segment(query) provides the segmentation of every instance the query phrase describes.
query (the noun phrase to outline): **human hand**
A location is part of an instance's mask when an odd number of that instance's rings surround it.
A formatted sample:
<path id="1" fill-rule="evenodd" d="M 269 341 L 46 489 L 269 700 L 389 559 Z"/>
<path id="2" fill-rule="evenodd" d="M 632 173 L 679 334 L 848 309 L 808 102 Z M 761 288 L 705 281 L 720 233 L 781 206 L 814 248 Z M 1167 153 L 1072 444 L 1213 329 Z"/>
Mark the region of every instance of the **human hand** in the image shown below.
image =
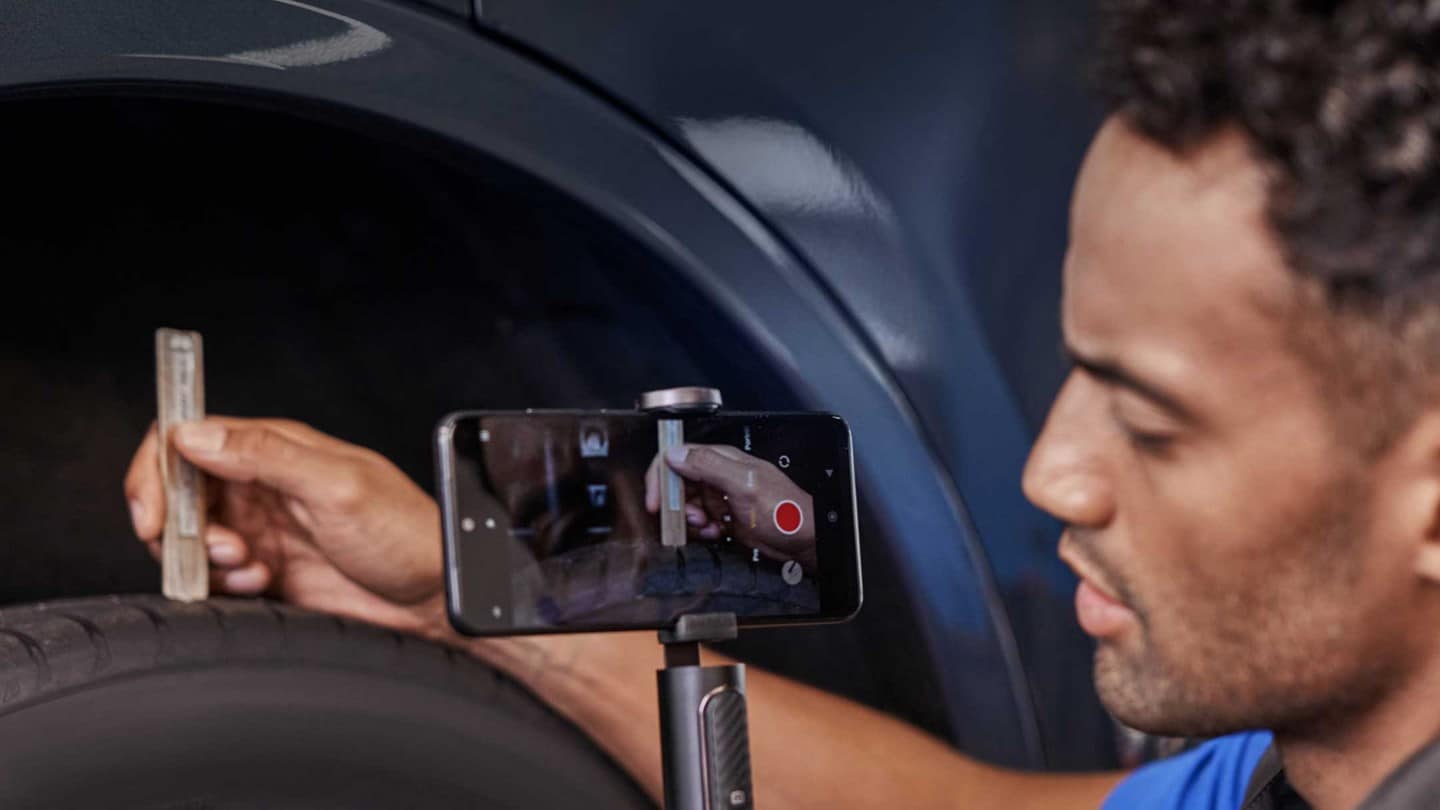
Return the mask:
<path id="1" fill-rule="evenodd" d="M 208 475 L 209 520 L 204 537 L 212 567 L 212 589 L 236 595 L 270 594 L 300 606 L 345 615 L 404 630 L 427 633 L 443 626 L 440 525 L 437 504 L 390 462 L 378 454 L 293 421 L 210 417 L 201 422 L 177 425 L 172 437 L 178 452 Z M 166 510 L 164 485 L 159 470 L 160 439 L 153 424 L 135 455 L 124 483 L 136 533 L 158 560 Z"/>
<path id="2" fill-rule="evenodd" d="M 798 560 L 806 570 L 813 570 L 816 562 L 813 499 L 776 466 L 728 445 L 681 445 L 654 459 L 647 471 L 645 500 L 647 512 L 658 513 L 660 505 L 660 471 L 662 462 L 687 481 L 687 521 L 694 535 L 704 540 L 716 540 L 727 533 L 740 543 L 775 561 Z M 779 528 L 777 509 L 785 500 L 794 503 L 801 513 L 798 529 L 788 534 Z"/>

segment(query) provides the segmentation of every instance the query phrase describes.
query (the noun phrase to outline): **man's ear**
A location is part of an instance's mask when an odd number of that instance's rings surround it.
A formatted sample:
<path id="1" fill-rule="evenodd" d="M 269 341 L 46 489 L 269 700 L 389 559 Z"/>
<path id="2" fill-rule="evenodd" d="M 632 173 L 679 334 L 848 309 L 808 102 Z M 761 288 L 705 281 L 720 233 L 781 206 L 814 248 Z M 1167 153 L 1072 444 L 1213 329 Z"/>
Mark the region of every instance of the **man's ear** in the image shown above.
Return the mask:
<path id="1" fill-rule="evenodd" d="M 1440 585 L 1440 406 L 1429 410 L 1420 417 L 1412 428 L 1397 441 L 1393 460 L 1399 464 L 1395 508 L 1399 510 L 1397 528 L 1415 542 L 1415 572 L 1433 584 Z"/>

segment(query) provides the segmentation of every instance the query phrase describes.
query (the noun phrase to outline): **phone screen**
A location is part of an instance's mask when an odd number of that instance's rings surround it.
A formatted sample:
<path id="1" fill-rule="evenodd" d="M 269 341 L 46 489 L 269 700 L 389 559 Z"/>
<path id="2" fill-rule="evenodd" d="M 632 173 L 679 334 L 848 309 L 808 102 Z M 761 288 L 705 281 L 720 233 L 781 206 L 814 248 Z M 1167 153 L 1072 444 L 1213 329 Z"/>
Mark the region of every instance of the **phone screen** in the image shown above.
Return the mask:
<path id="1" fill-rule="evenodd" d="M 452 415 L 437 431 L 451 616 L 463 631 L 481 634 L 666 627 L 683 614 L 730 612 L 743 624 L 805 623 L 849 618 L 860 606 L 860 581 L 849 429 L 840 418 L 827 414 L 725 414 L 682 416 L 596 412 L 495 412 Z M 663 453 L 672 443 L 682 450 Z"/>

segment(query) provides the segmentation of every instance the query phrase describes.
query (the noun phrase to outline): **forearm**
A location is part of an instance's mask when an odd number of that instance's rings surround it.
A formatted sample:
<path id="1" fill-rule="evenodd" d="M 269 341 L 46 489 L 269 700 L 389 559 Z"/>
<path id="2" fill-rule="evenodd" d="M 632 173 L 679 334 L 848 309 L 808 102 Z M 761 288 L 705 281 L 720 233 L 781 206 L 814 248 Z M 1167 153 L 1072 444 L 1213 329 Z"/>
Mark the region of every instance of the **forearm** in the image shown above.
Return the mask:
<path id="1" fill-rule="evenodd" d="M 1076 810 L 1097 808 L 1119 774 L 1069 776 L 1028 774 L 991 767 L 964 756 L 943 743 L 892 717 L 836 696 L 753 667 L 746 673 L 755 791 L 766 808 L 875 807 L 936 808 L 996 807 Z M 659 802 L 662 782 L 655 672 L 663 657 L 652 632 L 471 640 L 465 644 L 474 654 L 516 678 L 588 733 Z M 707 664 L 722 658 L 707 652 Z"/>

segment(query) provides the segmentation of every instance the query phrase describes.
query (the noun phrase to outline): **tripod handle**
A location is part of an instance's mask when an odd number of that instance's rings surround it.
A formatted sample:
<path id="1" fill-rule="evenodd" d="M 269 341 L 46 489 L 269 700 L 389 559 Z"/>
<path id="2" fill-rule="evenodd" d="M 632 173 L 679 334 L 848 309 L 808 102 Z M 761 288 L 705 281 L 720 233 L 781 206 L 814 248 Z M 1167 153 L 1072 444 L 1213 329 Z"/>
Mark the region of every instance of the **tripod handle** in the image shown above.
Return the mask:
<path id="1" fill-rule="evenodd" d="M 748 809 L 753 807 L 746 698 L 743 693 L 726 686 L 709 693 L 701 702 L 702 750 L 701 754 L 710 808 Z"/>
<path id="2" fill-rule="evenodd" d="M 667 667 L 656 674 L 659 694 L 666 810 L 753 810 L 744 670 L 743 664 L 702 667 L 689 665 Z"/>

